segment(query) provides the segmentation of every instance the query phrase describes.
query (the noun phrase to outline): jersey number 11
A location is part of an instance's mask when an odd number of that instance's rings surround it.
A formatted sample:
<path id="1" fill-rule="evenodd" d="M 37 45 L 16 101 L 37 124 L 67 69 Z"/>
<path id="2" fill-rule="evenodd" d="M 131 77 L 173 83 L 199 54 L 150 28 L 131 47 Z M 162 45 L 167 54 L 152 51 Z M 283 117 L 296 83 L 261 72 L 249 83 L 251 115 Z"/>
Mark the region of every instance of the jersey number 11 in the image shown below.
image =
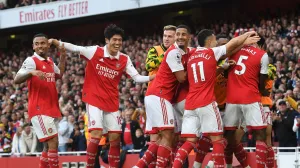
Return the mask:
<path id="1" fill-rule="evenodd" d="M 201 81 L 205 81 L 205 77 L 203 65 L 203 61 L 199 62 L 197 64 L 199 67 L 199 69 Z M 191 64 L 191 67 L 193 71 L 193 74 L 195 83 L 198 83 L 198 77 L 196 67 L 196 63 L 192 63 L 194 64 Z"/>

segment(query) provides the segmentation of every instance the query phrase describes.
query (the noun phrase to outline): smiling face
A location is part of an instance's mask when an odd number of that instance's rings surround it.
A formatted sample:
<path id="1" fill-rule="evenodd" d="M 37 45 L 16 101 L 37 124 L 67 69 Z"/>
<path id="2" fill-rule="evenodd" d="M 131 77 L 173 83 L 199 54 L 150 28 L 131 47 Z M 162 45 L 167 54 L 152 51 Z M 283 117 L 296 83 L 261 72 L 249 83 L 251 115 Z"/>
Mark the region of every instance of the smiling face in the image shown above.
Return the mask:
<path id="1" fill-rule="evenodd" d="M 48 50 L 50 46 L 48 42 L 48 39 L 45 37 L 36 37 L 35 39 L 34 37 L 33 44 L 33 50 L 40 56 L 45 57 L 47 52 L 48 52 Z"/>
<path id="2" fill-rule="evenodd" d="M 110 38 L 111 39 L 105 38 L 106 43 L 108 47 L 108 51 L 112 56 L 116 56 L 118 52 L 121 48 L 122 44 L 122 36 L 120 35 L 116 35 L 118 34 L 114 35 Z"/>
<path id="3" fill-rule="evenodd" d="M 167 48 L 169 48 L 175 41 L 175 31 L 171 30 L 165 30 L 163 34 L 163 45 Z"/>
<path id="4" fill-rule="evenodd" d="M 188 45 L 190 38 L 190 36 L 187 29 L 183 28 L 178 28 L 176 31 L 175 39 L 178 46 L 182 49 L 186 48 Z"/>

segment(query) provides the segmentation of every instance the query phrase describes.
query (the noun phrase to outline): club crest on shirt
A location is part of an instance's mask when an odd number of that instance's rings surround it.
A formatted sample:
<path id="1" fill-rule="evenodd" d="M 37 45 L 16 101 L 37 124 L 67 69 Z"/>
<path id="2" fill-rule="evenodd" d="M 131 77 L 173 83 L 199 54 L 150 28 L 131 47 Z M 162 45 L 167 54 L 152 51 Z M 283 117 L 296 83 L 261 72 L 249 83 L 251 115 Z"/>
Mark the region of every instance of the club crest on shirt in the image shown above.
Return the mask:
<path id="1" fill-rule="evenodd" d="M 119 68 L 120 67 L 120 63 L 116 63 L 116 68 Z"/>

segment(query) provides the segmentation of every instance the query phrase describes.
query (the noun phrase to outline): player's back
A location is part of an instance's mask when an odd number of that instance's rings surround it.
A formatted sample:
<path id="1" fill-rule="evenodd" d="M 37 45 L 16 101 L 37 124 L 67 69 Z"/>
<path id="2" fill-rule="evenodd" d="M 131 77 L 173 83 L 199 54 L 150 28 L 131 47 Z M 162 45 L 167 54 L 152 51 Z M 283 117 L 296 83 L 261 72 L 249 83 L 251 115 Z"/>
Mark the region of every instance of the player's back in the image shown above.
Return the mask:
<path id="1" fill-rule="evenodd" d="M 163 98 L 171 102 L 178 86 L 179 82 L 178 82 L 176 77 L 173 73 L 167 62 L 168 57 L 172 57 L 175 55 L 169 53 L 173 52 L 177 52 L 177 54 L 180 54 L 179 49 L 174 45 L 173 45 L 169 47 L 169 48 L 165 53 L 165 55 L 163 60 L 160 66 L 155 78 L 152 83 L 149 87 L 147 91 L 146 96 L 151 95 L 155 95 L 159 97 Z M 178 59 L 175 59 L 178 61 L 174 64 L 182 64 L 180 55 L 177 55 Z"/>
<path id="2" fill-rule="evenodd" d="M 189 110 L 193 110 L 199 107 L 202 107 L 207 105 L 213 101 L 215 101 L 214 90 L 214 84 L 216 79 L 215 74 L 216 76 L 216 69 L 217 63 L 216 58 L 212 49 L 202 48 L 203 47 L 198 47 L 196 51 L 190 56 L 187 65 L 188 78 L 189 86 L 189 92 L 187 96 L 186 101 L 185 109 Z"/>
<path id="3" fill-rule="evenodd" d="M 233 55 L 229 58 L 236 61 L 236 65 L 229 70 L 227 89 L 227 102 L 234 104 L 248 104 L 256 102 L 260 102 L 259 83 L 259 76 L 261 72 L 261 66 L 262 58 L 266 52 L 262 50 L 253 46 L 245 46 L 239 51 Z"/>

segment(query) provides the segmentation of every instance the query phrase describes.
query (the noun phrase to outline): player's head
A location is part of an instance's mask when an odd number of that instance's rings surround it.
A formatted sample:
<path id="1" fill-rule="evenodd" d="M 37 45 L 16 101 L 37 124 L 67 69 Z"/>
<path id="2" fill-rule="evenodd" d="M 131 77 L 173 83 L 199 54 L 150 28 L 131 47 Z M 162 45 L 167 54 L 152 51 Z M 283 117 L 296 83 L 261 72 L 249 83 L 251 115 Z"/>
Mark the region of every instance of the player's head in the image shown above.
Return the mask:
<path id="1" fill-rule="evenodd" d="M 205 29 L 204 29 L 200 31 L 197 36 L 199 46 L 201 47 L 212 48 L 217 46 L 217 42 L 216 37 L 214 34 L 213 30 Z"/>
<path id="2" fill-rule="evenodd" d="M 107 26 L 104 31 L 105 41 L 108 47 L 109 53 L 113 56 L 115 56 L 118 52 L 120 49 L 122 45 L 122 41 L 124 36 L 124 31 L 123 29 L 119 27 L 114 24 L 110 24 L 112 25 Z"/>
<path id="3" fill-rule="evenodd" d="M 265 39 L 262 35 L 258 34 L 258 35 L 260 38 L 260 39 L 257 43 L 258 47 L 264 50 L 265 50 Z"/>
<path id="4" fill-rule="evenodd" d="M 167 48 L 168 48 L 175 42 L 175 38 L 176 26 L 170 25 L 166 25 L 168 26 L 165 26 L 163 30 L 164 30 L 163 35 L 163 45 Z"/>
<path id="5" fill-rule="evenodd" d="M 217 46 L 226 45 L 224 44 L 228 43 L 229 39 L 228 38 L 225 34 L 220 34 L 216 36 L 217 44 Z"/>
<path id="6" fill-rule="evenodd" d="M 179 25 L 178 27 L 177 25 L 176 31 L 175 40 L 178 46 L 183 49 L 187 48 L 190 40 L 190 35 L 191 31 L 189 27 L 185 25 Z"/>
<path id="7" fill-rule="evenodd" d="M 48 39 L 47 35 L 40 33 L 41 34 L 36 34 L 33 38 L 33 49 L 38 55 L 43 57 L 46 56 L 46 52 L 47 53 L 50 46 L 49 42 L 48 44 Z"/>

